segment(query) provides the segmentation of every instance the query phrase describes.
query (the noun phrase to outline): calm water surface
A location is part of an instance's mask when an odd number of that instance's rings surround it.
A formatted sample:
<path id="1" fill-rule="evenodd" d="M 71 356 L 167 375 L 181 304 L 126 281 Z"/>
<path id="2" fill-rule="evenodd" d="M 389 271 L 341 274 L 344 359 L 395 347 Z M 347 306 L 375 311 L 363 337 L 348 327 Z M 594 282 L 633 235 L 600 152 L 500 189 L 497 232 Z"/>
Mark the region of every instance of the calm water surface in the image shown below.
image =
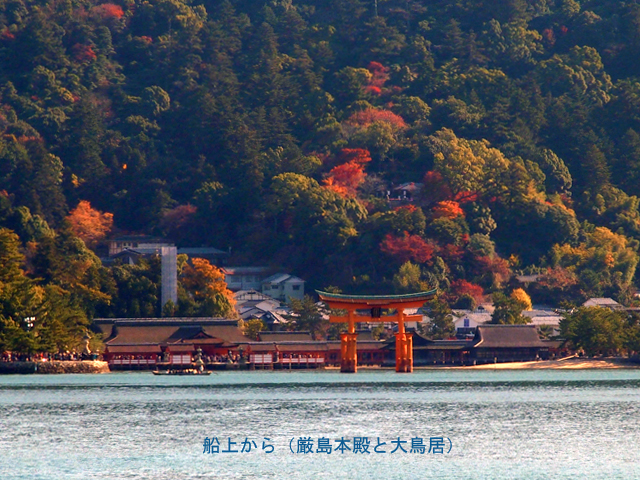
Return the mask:
<path id="1" fill-rule="evenodd" d="M 0 479 L 48 480 L 85 479 L 330 479 L 640 479 L 640 370 L 588 371 L 420 371 L 405 375 L 387 371 L 363 371 L 351 376 L 333 372 L 222 372 L 206 377 L 157 377 L 147 373 L 116 373 L 104 375 L 50 375 L 0 376 Z M 288 447 L 292 438 L 295 453 L 298 437 L 312 437 L 315 451 L 318 437 L 350 439 L 356 436 L 387 442 L 387 454 L 293 454 Z M 449 437 L 453 446 L 449 454 L 389 453 L 392 440 L 406 440 L 405 448 L 410 451 L 411 437 L 424 438 L 426 444 L 435 436 Z M 217 437 L 225 447 L 228 437 L 239 444 L 246 438 L 255 441 L 259 448 L 248 453 L 202 454 L 204 437 Z M 270 438 L 275 452 L 268 454 L 260 450 L 264 437 Z"/>

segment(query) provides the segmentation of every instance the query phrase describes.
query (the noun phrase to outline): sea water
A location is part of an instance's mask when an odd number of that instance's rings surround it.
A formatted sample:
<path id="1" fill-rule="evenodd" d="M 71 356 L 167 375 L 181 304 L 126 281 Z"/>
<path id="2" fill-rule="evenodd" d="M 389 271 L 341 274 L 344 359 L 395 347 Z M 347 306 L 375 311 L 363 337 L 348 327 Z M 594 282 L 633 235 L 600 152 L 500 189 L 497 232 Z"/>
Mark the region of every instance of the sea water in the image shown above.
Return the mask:
<path id="1" fill-rule="evenodd" d="M 557 479 L 640 479 L 640 370 L 579 370 L 493 371 L 425 370 L 404 375 L 389 371 L 362 371 L 356 374 L 341 374 L 334 371 L 222 372 L 207 376 L 154 376 L 148 372 L 95 375 L 33 375 L 0 377 L 0 479 L 32 480 L 141 479 L 157 480 L 210 479 Z M 204 440 L 216 438 L 221 450 L 246 449 L 235 453 L 211 453 Z M 320 439 L 336 448 L 341 443 L 352 450 L 318 453 Z M 369 442 L 368 453 L 353 452 L 355 438 Z M 412 441 L 426 446 L 424 454 L 411 450 Z M 298 453 L 301 437 L 309 453 Z M 431 441 L 442 448 L 428 452 Z"/>

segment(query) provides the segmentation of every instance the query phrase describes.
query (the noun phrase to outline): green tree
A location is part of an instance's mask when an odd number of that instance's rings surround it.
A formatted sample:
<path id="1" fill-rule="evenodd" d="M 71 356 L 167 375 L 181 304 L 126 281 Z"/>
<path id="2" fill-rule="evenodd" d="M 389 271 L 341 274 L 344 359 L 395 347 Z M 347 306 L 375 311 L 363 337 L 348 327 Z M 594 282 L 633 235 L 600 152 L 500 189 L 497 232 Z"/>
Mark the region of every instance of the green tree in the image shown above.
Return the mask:
<path id="1" fill-rule="evenodd" d="M 268 329 L 265 324 L 261 319 L 255 319 L 255 318 L 244 322 L 243 331 L 244 335 L 254 340 L 258 340 L 259 333 Z"/>
<path id="2" fill-rule="evenodd" d="M 393 278 L 393 285 L 395 292 L 400 294 L 409 293 L 414 293 L 429 290 L 429 286 L 423 278 L 423 275 L 420 266 L 408 261 L 402 265 L 401 265 L 397 273 Z"/>
<path id="3" fill-rule="evenodd" d="M 505 324 L 509 325 L 518 324 L 526 324 L 531 322 L 531 320 L 522 315 L 522 311 L 526 309 L 527 304 L 515 298 L 508 297 L 502 293 L 498 292 L 493 294 L 493 302 L 495 309 L 491 317 L 491 324 Z"/>
<path id="4" fill-rule="evenodd" d="M 625 312 L 616 312 L 605 308 L 595 307 L 581 307 L 573 313 L 566 316 L 560 323 L 561 335 L 572 342 L 576 349 L 584 349 L 585 353 L 590 356 L 601 354 L 608 355 L 618 353 L 625 345 L 625 337 L 626 316 Z"/>
<path id="5" fill-rule="evenodd" d="M 428 303 L 430 322 L 423 331 L 428 337 L 435 340 L 451 338 L 455 335 L 455 326 L 453 322 L 453 315 L 451 309 L 446 301 L 436 298 Z"/>
<path id="6" fill-rule="evenodd" d="M 309 331 L 314 339 L 320 339 L 325 336 L 330 323 L 326 318 L 327 312 L 320 306 L 308 294 L 301 299 L 290 298 L 290 304 L 291 314 L 287 316 L 288 320 L 294 323 L 296 330 L 303 331 Z"/>

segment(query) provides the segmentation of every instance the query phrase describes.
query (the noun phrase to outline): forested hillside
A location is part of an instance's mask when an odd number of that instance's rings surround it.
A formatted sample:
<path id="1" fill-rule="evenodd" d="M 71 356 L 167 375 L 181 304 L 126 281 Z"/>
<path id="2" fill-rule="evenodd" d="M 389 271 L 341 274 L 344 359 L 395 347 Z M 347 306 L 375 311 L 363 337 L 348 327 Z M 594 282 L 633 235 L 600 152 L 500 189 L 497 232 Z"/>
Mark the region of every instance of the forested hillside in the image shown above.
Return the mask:
<path id="1" fill-rule="evenodd" d="M 123 2 L 0 0 L 0 227 L 0 298 L 0 318 L 18 320 L 31 310 L 45 313 L 71 331 L 93 315 L 158 314 L 155 265 L 104 267 L 90 250 L 108 230 L 164 235 L 181 245 L 232 248 L 237 263 L 278 265 L 306 279 L 309 287 L 335 286 L 353 293 L 404 292 L 438 286 L 451 306 L 467 304 L 509 286 L 513 273 L 543 274 L 528 290 L 535 302 L 578 302 L 590 296 L 611 296 L 625 303 L 631 299 L 640 241 L 640 2 L 555 0 L 370 0 L 233 1 L 127 0 Z M 78 207 L 94 213 L 95 236 L 77 229 Z M 403 201 L 394 188 L 409 181 L 419 186 Z M 193 303 L 185 311 L 207 313 Z"/>

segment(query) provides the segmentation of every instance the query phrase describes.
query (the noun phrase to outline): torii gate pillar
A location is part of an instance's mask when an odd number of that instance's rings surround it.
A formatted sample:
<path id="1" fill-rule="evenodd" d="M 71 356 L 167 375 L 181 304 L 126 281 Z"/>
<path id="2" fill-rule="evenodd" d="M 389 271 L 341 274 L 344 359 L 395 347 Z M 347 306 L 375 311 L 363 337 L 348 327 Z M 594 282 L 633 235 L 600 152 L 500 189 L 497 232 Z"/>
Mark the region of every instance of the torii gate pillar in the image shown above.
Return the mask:
<path id="1" fill-rule="evenodd" d="M 398 333 L 395 334 L 396 340 L 396 372 L 401 373 L 409 373 L 413 372 L 413 360 L 412 333 L 406 333 L 404 326 L 404 314 L 403 309 L 399 308 L 398 311 Z"/>
<path id="2" fill-rule="evenodd" d="M 346 373 L 357 373 L 357 333 L 355 333 L 355 310 L 348 310 L 348 333 L 341 334 L 341 372 Z"/>

